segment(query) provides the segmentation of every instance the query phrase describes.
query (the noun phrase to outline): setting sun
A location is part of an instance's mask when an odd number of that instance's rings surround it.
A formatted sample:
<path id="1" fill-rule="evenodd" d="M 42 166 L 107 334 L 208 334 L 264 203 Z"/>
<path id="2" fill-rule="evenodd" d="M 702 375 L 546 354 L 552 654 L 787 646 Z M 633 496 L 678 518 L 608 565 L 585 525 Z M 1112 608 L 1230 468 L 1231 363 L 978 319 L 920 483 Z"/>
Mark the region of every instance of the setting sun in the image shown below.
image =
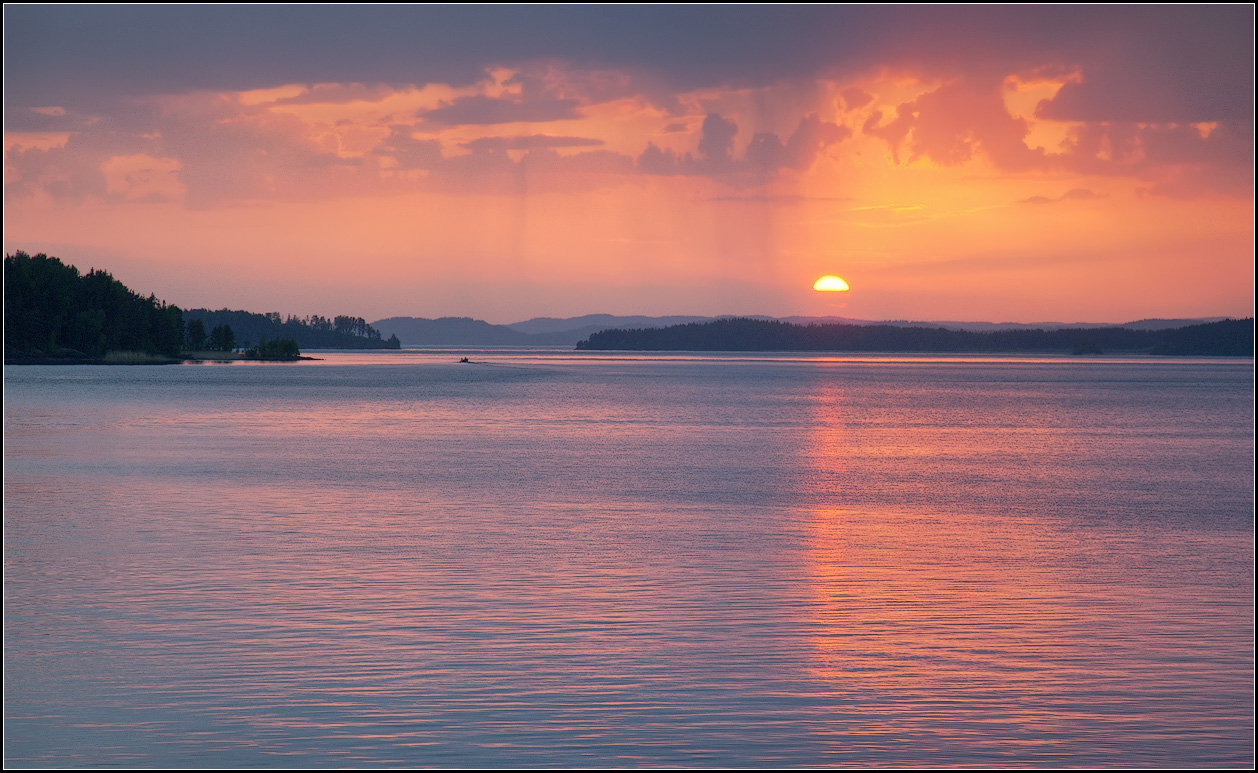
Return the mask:
<path id="1" fill-rule="evenodd" d="M 813 286 L 813 290 L 824 292 L 844 292 L 850 289 L 848 283 L 840 277 L 832 275 L 825 275 L 816 280 Z"/>

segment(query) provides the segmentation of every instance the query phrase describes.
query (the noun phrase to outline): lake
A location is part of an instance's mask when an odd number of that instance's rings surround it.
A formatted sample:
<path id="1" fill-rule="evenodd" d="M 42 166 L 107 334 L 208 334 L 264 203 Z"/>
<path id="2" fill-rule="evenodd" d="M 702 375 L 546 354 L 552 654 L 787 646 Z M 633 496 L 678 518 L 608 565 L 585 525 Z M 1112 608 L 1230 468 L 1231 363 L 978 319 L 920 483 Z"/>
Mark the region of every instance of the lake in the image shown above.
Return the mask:
<path id="1" fill-rule="evenodd" d="M 7 366 L 4 371 L 4 755 L 7 766 L 961 766 L 1249 767 L 1254 761 L 1254 364 L 1252 359 L 623 354 L 454 349 L 316 353 L 312 363 L 156 366 Z"/>

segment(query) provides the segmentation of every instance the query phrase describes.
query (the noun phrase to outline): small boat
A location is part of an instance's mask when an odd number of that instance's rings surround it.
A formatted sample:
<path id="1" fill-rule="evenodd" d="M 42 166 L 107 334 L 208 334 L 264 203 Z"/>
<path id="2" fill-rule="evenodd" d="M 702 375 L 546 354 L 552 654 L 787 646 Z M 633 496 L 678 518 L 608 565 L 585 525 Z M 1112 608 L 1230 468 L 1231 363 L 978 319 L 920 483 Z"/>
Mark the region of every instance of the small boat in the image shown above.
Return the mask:
<path id="1" fill-rule="evenodd" d="M 468 357 L 464 356 L 458 361 L 461 363 L 470 363 L 470 361 Z"/>

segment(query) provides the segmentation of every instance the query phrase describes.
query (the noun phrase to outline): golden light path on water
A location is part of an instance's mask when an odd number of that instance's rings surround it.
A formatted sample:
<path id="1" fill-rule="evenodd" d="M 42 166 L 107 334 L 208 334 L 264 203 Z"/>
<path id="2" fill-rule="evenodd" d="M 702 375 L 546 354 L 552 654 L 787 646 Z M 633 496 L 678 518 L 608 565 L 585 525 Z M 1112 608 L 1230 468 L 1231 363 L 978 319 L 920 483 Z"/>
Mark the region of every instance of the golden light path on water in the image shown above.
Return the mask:
<path id="1" fill-rule="evenodd" d="M 1182 694 L 1184 683 L 1225 685 L 1230 678 L 1223 633 L 1201 631 L 1201 620 L 1220 579 L 1205 573 L 1181 585 L 1147 569 L 1150 562 L 1189 563 L 1230 551 L 1214 534 L 1176 534 L 1111 523 L 1093 523 L 1081 534 L 1079 522 L 1036 507 L 993 513 L 972 505 L 936 510 L 910 505 L 920 481 L 943 480 L 947 468 L 978 470 L 999 485 L 1029 484 L 1047 472 L 1033 460 L 1077 457 L 1094 429 L 1074 418 L 1057 427 L 1042 418 L 1020 424 L 998 404 L 916 440 L 893 421 L 891 405 L 874 414 L 838 378 L 813 392 L 811 432 L 800 453 L 812 512 L 806 564 L 814 596 L 814 674 L 837 697 L 865 708 L 860 732 L 839 742 L 852 760 L 897 753 L 907 736 L 934 736 L 942 749 L 961 742 L 992 759 L 1069 760 L 1070 737 L 1117 747 L 1133 725 L 1149 736 L 1204 733 L 1230 713 L 1224 702 L 1204 701 L 1180 719 L 1166 714 L 1167 694 Z M 886 498 L 874 506 L 852 503 L 860 480 L 878 477 Z M 1089 452 L 1105 458 L 1126 442 L 1101 431 Z M 903 413 L 933 389 L 903 394 Z M 999 456 L 1019 447 L 1010 470 L 1000 472 Z M 974 732 L 994 716 L 1002 717 L 999 732 Z M 1064 477 L 1092 475 L 1069 464 L 1055 469 Z M 914 473 L 888 476 L 888 467 Z"/>

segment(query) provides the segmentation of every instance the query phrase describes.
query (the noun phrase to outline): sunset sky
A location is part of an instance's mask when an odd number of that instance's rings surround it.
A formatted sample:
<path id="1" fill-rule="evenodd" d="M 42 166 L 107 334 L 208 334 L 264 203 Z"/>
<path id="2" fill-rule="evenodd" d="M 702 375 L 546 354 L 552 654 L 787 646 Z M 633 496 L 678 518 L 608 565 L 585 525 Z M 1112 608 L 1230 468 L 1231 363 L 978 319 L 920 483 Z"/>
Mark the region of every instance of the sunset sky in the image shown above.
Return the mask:
<path id="1" fill-rule="evenodd" d="M 869 319 L 1120 322 L 1149 317 L 1250 316 L 1254 308 L 1254 8 L 1232 7 L 730 7 L 149 7 L 5 6 L 5 251 L 47 252 L 81 268 L 104 267 L 132 288 L 182 306 L 365 316 L 471 316 L 499 323 L 587 313 L 837 315 Z M 812 282 L 828 273 L 847 280 L 847 293 L 815 293 Z"/>

